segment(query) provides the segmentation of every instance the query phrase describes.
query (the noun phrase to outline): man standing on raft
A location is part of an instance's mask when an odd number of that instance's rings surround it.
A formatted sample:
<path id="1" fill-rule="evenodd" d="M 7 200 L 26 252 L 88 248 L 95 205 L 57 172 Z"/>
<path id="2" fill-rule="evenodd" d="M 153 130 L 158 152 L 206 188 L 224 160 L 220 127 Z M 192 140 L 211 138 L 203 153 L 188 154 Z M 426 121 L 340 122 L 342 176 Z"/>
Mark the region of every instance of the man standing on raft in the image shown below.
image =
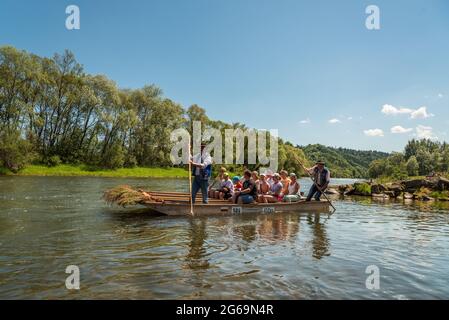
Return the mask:
<path id="1" fill-rule="evenodd" d="M 212 162 L 212 158 L 209 153 L 205 151 L 206 144 L 202 143 L 200 153 L 193 156 L 191 160 L 192 170 L 191 174 L 194 178 L 192 182 L 192 203 L 196 203 L 195 202 L 196 195 L 201 188 L 202 196 L 202 200 L 204 204 L 208 204 L 208 189 L 209 179 L 211 175 Z"/>
<path id="2" fill-rule="evenodd" d="M 316 201 L 320 201 L 320 199 L 322 194 L 328 186 L 330 182 L 330 173 L 329 169 L 325 167 L 325 163 L 322 161 L 317 161 L 315 165 L 311 169 L 307 169 L 315 183 L 311 187 L 308 194 L 306 201 L 311 201 L 312 197 L 314 197 Z"/>

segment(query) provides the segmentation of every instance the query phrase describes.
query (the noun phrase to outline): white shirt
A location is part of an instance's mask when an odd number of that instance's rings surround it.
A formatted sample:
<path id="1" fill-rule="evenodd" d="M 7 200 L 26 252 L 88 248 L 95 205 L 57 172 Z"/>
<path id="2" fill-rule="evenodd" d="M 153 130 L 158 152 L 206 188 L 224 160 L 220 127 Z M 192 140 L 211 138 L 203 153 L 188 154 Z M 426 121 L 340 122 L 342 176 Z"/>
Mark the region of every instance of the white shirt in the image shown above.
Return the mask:
<path id="1" fill-rule="evenodd" d="M 192 157 L 192 161 L 195 163 L 202 164 L 202 168 L 198 167 L 196 167 L 195 171 L 195 175 L 200 175 L 200 169 L 204 169 L 205 168 L 209 165 L 212 164 L 212 158 L 209 153 L 205 152 L 204 151 L 201 158 L 200 154 L 197 154 Z"/>
<path id="2" fill-rule="evenodd" d="M 290 183 L 288 187 L 288 195 L 300 195 L 300 191 L 299 188 L 298 189 L 298 192 L 295 193 L 295 189 L 297 185 L 299 186 L 298 182 L 297 181 L 294 183 Z"/>

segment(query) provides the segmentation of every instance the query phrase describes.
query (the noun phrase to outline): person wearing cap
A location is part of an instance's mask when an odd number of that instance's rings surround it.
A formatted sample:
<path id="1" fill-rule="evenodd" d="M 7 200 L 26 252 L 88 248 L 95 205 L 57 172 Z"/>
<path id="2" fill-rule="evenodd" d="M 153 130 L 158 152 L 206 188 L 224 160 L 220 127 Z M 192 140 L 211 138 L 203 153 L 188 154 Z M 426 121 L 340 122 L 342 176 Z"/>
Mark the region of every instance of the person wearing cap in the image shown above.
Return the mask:
<path id="1" fill-rule="evenodd" d="M 236 191 L 240 191 L 242 187 L 241 179 L 242 178 L 238 176 L 234 176 L 232 179 L 232 181 L 234 185 L 234 190 Z"/>
<path id="2" fill-rule="evenodd" d="M 196 203 L 195 202 L 196 195 L 200 189 L 202 193 L 202 202 L 207 205 L 208 201 L 208 187 L 209 179 L 211 175 L 212 167 L 212 158 L 209 153 L 205 150 L 206 144 L 202 143 L 200 152 L 192 157 L 190 161 L 192 166 L 192 175 L 194 178 L 192 182 L 192 203 Z"/>
<path id="3" fill-rule="evenodd" d="M 325 163 L 321 160 L 316 162 L 315 166 L 307 170 L 311 176 L 315 183 L 311 187 L 308 194 L 306 201 L 311 201 L 312 197 L 314 197 L 316 201 L 320 201 L 321 196 L 323 191 L 327 188 L 330 182 L 330 173 L 329 169 L 325 167 Z"/>
<path id="4" fill-rule="evenodd" d="M 283 201 L 286 202 L 296 202 L 300 200 L 301 200 L 300 189 L 300 185 L 298 181 L 297 182 L 297 177 L 295 173 L 290 173 L 290 182 L 288 186 L 288 193 L 283 197 Z"/>

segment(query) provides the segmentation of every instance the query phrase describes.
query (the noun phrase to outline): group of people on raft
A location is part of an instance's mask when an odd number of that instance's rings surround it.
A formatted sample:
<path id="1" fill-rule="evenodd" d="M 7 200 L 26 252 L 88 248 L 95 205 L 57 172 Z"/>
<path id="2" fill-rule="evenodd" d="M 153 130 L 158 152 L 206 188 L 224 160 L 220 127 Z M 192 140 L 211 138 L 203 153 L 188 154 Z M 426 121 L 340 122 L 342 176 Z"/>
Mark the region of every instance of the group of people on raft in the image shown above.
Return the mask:
<path id="1" fill-rule="evenodd" d="M 222 167 L 210 186 L 209 184 L 212 168 L 212 157 L 205 150 L 205 145 L 202 144 L 200 153 L 192 157 L 190 161 L 192 166 L 192 201 L 194 204 L 197 193 L 201 190 L 203 203 L 207 204 L 209 198 L 228 200 L 240 204 L 248 204 L 256 202 L 262 203 L 287 202 L 296 202 L 302 199 L 301 192 L 301 187 L 298 181 L 296 174 L 282 170 L 278 173 L 274 173 L 268 169 L 265 173 L 260 173 L 256 171 L 245 170 L 242 177 L 236 176 L 231 178 L 227 172 L 226 168 Z M 307 169 L 314 181 L 307 196 L 306 201 L 311 201 L 313 197 L 317 201 L 319 201 L 323 191 L 328 187 L 330 180 L 330 173 L 329 169 L 325 167 L 325 163 L 321 161 L 317 161 L 313 167 Z"/>

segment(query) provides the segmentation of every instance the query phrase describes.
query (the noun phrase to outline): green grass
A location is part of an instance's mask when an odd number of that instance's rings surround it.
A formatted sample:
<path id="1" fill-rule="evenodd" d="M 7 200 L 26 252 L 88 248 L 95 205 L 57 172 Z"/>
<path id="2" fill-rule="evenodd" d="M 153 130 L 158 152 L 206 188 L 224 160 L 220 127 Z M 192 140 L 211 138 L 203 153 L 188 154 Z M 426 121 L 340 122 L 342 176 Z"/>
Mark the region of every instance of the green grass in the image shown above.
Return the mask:
<path id="1" fill-rule="evenodd" d="M 354 186 L 355 189 L 358 193 L 366 195 L 371 195 L 371 186 L 369 184 L 365 183 L 355 183 Z"/>
<path id="2" fill-rule="evenodd" d="M 430 194 L 431 197 L 440 200 L 449 200 L 449 191 L 435 191 Z"/>
<path id="3" fill-rule="evenodd" d="M 183 178 L 188 177 L 188 171 L 182 168 L 145 168 L 141 167 L 131 168 L 123 168 L 115 170 L 101 169 L 91 167 L 84 165 L 60 165 L 53 167 L 49 167 L 42 165 L 30 165 L 20 171 L 16 174 L 11 173 L 9 170 L 0 167 L 0 175 L 38 176 L 85 176 L 108 177 L 139 177 L 146 178 L 144 177 L 159 178 Z"/>

